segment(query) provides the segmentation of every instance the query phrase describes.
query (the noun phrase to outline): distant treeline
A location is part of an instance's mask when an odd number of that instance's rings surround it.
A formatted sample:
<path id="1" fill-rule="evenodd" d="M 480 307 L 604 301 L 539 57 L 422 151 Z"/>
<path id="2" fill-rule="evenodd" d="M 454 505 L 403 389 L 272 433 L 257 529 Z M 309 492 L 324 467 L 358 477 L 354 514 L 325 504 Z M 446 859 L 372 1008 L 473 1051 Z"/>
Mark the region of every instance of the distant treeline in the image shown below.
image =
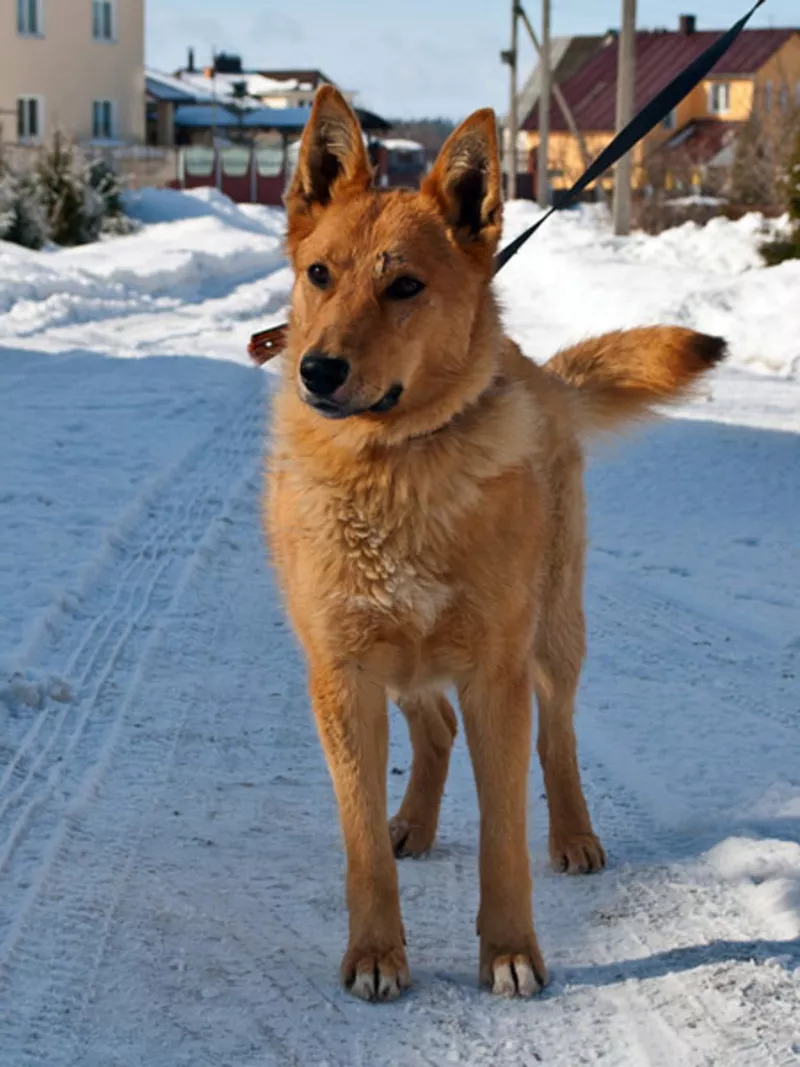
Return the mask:
<path id="1" fill-rule="evenodd" d="M 392 120 L 392 128 L 389 136 L 417 141 L 424 146 L 427 159 L 432 162 L 435 158 L 448 136 L 456 126 L 453 122 L 444 118 Z"/>

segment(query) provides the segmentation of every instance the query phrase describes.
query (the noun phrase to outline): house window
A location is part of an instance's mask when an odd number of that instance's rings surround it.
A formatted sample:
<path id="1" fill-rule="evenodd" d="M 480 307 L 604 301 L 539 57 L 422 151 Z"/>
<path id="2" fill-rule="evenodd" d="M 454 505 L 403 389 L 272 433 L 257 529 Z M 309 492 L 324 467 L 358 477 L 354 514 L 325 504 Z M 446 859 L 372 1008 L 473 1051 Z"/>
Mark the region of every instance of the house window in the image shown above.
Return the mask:
<path id="1" fill-rule="evenodd" d="M 42 0 L 17 0 L 17 26 L 19 34 L 25 36 L 41 36 L 43 33 Z"/>
<path id="2" fill-rule="evenodd" d="M 664 129 L 671 130 L 675 129 L 677 121 L 677 109 L 673 108 L 662 120 L 661 124 Z"/>
<path id="3" fill-rule="evenodd" d="M 43 102 L 40 97 L 32 96 L 22 96 L 17 99 L 17 134 L 19 142 L 35 142 L 41 140 L 43 129 Z"/>
<path id="4" fill-rule="evenodd" d="M 727 82 L 712 82 L 709 87 L 709 112 L 713 114 L 720 114 L 728 111 L 730 107 L 730 84 Z"/>
<path id="5" fill-rule="evenodd" d="M 93 102 L 93 140 L 109 140 L 115 137 L 115 111 L 114 102 L 109 100 L 99 100 Z"/>
<path id="6" fill-rule="evenodd" d="M 767 113 L 772 112 L 773 96 L 773 86 L 771 81 L 767 81 L 764 87 L 764 108 Z"/>
<path id="7" fill-rule="evenodd" d="M 93 37 L 95 41 L 115 41 L 115 31 L 114 4 L 113 0 L 93 0 L 92 7 L 92 15 Z"/>
<path id="8" fill-rule="evenodd" d="M 783 84 L 780 89 L 779 94 L 779 107 L 781 112 L 785 114 L 789 109 L 789 89 L 787 85 Z"/>

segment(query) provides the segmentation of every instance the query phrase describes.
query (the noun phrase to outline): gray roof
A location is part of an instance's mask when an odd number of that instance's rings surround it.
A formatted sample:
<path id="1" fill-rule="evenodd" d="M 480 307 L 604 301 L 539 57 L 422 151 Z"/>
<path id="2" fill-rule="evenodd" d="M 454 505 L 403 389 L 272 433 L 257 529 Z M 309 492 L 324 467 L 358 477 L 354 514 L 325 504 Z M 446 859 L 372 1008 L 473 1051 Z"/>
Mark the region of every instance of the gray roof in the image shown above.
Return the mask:
<path id="1" fill-rule="evenodd" d="M 571 37 L 551 37 L 550 50 L 552 76 L 557 83 L 565 82 L 603 43 L 604 36 L 581 36 Z M 517 114 L 520 127 L 538 102 L 541 90 L 541 73 L 539 61 L 517 94 Z"/>

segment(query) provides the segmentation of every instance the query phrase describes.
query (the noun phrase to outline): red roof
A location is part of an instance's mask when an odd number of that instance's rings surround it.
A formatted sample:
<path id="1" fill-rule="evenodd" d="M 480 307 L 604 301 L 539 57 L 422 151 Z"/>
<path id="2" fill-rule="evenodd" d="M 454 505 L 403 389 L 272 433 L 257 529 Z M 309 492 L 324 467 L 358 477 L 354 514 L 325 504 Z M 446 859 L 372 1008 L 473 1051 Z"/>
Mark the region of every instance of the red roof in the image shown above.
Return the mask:
<path id="1" fill-rule="evenodd" d="M 698 31 L 690 33 L 661 31 L 639 31 L 636 36 L 636 80 L 635 111 L 639 110 L 721 35 L 722 31 Z M 597 52 L 569 78 L 560 85 L 580 129 L 586 131 L 613 130 L 615 126 L 616 84 L 618 41 L 616 37 Z M 753 75 L 794 34 L 800 32 L 795 29 L 756 29 L 743 31 L 726 54 L 712 70 L 711 76 Z M 551 97 L 550 130 L 564 131 L 568 129 L 560 109 Z M 538 130 L 538 102 L 521 126 L 526 130 Z"/>
<path id="2" fill-rule="evenodd" d="M 690 122 L 666 142 L 660 146 L 657 152 L 663 154 L 678 153 L 692 163 L 699 164 L 704 163 L 716 156 L 724 147 L 732 141 L 743 124 L 727 122 L 713 119 L 698 119 Z"/>

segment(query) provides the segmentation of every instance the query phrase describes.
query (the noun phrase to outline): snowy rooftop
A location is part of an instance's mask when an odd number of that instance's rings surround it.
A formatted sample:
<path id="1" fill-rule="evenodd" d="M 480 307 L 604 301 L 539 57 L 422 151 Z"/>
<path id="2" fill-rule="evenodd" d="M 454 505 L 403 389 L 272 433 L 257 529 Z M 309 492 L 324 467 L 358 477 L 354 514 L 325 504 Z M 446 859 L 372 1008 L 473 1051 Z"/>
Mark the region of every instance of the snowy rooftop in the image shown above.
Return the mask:
<path id="1" fill-rule="evenodd" d="M 146 85 L 147 93 L 157 98 L 173 102 L 200 102 L 213 100 L 213 95 L 208 87 L 190 86 L 183 79 L 152 68 L 148 66 L 145 70 Z"/>
<path id="2" fill-rule="evenodd" d="M 202 73 L 181 72 L 179 80 L 193 91 L 210 93 L 222 98 L 234 98 L 238 86 L 244 86 L 246 95 L 260 107 L 262 96 L 278 96 L 297 87 L 294 81 L 282 82 L 264 77 L 256 73 L 242 73 L 230 74 L 217 73 L 211 78 Z"/>

